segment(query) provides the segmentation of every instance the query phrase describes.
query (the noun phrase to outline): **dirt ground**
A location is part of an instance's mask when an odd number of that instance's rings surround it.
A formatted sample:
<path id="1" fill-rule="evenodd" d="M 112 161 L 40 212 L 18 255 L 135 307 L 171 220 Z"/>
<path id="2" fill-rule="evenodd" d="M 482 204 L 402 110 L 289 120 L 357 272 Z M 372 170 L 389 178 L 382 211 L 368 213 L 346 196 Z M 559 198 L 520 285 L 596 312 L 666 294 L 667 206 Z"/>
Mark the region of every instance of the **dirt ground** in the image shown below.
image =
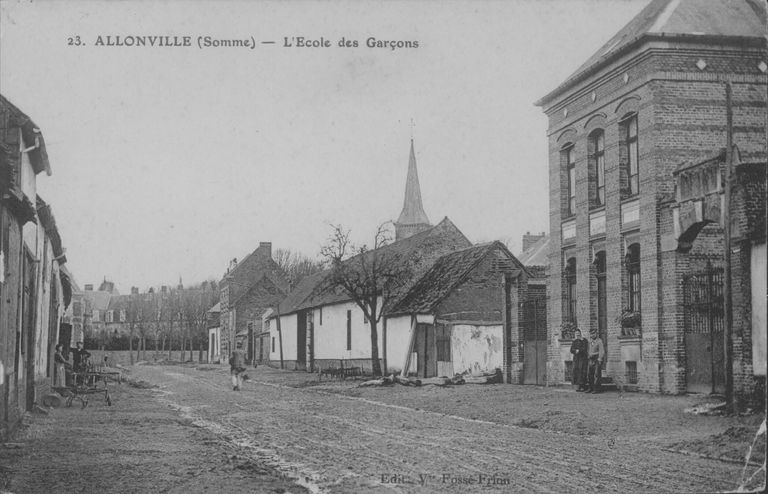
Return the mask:
<path id="1" fill-rule="evenodd" d="M 270 468 L 255 463 L 239 454 L 239 448 L 206 429 L 192 425 L 192 421 L 157 400 L 156 389 L 124 383 L 109 386 L 114 406 L 107 406 L 103 397 L 91 396 L 87 408 L 82 408 L 77 400 L 70 408 L 62 407 L 51 410 L 47 415 L 33 414 L 10 443 L 0 443 L 0 493 L 155 493 L 249 492 L 298 493 L 307 491 Z"/>
<path id="2" fill-rule="evenodd" d="M 156 388 L 117 387 L 115 407 L 94 401 L 85 409 L 57 409 L 47 416 L 35 416 L 19 438 L 20 448 L 0 446 L 0 489 L 12 492 L 208 492 L 215 487 L 234 492 L 525 492 L 723 492 L 745 487 L 758 490 L 765 482 L 765 470 L 745 482 L 759 468 L 742 460 L 762 420 L 762 414 L 733 417 L 692 415 L 684 410 L 707 399 L 695 396 L 675 397 L 628 393 L 580 394 L 567 388 L 491 385 L 359 388 L 356 381 L 318 381 L 316 375 L 258 367 L 240 393 L 231 390 L 227 369 L 219 366 L 145 366 L 131 368 L 133 382 L 152 383 Z M 751 460 L 765 461 L 765 438 L 762 434 Z"/>

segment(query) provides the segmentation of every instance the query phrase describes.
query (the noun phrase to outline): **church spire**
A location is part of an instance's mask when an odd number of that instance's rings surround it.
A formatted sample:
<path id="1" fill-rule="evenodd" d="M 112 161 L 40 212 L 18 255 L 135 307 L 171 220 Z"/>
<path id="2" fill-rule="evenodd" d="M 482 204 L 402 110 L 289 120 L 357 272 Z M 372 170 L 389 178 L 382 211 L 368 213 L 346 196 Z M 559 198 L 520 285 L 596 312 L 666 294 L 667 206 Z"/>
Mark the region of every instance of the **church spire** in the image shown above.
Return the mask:
<path id="1" fill-rule="evenodd" d="M 413 139 L 411 139 L 410 153 L 403 208 L 395 225 L 396 229 L 396 240 L 402 239 L 424 230 L 431 226 L 423 208 L 416 163 Z"/>

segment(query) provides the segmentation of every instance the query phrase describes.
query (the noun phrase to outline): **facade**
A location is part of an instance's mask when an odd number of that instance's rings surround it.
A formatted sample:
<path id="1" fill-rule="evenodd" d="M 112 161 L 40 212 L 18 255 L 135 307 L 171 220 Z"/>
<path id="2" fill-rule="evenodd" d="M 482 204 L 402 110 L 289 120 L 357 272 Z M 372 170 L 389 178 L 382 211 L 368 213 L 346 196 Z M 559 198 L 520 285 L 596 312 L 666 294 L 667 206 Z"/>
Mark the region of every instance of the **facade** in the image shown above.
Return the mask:
<path id="1" fill-rule="evenodd" d="M 262 315 L 268 308 L 276 306 L 285 296 L 288 291 L 289 285 L 286 273 L 272 258 L 272 244 L 268 242 L 261 242 L 258 248 L 240 262 L 234 260 L 219 285 L 220 289 L 219 307 L 220 315 L 219 355 L 226 356 L 233 350 L 236 337 L 246 339 L 246 361 L 253 361 L 254 356 L 265 354 L 259 345 L 263 338 L 257 337 L 261 332 Z"/>
<path id="2" fill-rule="evenodd" d="M 561 383 L 567 378 L 567 358 L 562 349 L 569 346 L 573 329 L 598 330 L 607 347 L 607 366 L 604 372 L 620 385 L 650 392 L 722 391 L 722 326 L 696 324 L 698 307 L 691 297 L 696 288 L 690 280 L 709 269 L 722 269 L 724 248 L 721 218 L 706 217 L 690 230 L 681 229 L 680 214 L 702 215 L 703 194 L 696 206 L 680 204 L 681 169 L 713 159 L 727 143 L 729 106 L 733 116 L 733 139 L 744 163 L 766 163 L 767 60 L 764 4 L 747 0 L 708 3 L 689 0 L 654 0 L 566 81 L 537 102 L 549 118 L 550 238 L 549 243 L 548 382 Z M 752 369 L 751 329 L 737 332 L 733 343 L 737 395 L 751 396 L 757 382 Z M 735 279 L 749 278 L 747 242 L 761 242 L 754 231 L 751 238 L 741 241 L 743 263 L 735 268 Z M 724 175 L 715 172 L 707 186 L 713 202 L 721 202 Z M 749 306 L 750 294 L 734 292 Z M 720 293 L 716 275 L 710 293 Z M 726 80 L 733 89 L 729 104 Z M 765 313 L 764 298 L 761 307 L 749 307 Z"/>
<path id="3" fill-rule="evenodd" d="M 347 295 L 325 289 L 326 278 L 330 275 L 328 270 L 305 277 L 299 284 L 279 305 L 269 321 L 270 339 L 270 360 L 273 365 L 280 364 L 285 368 L 311 371 L 328 367 L 339 367 L 341 360 L 345 365 L 370 371 L 372 367 L 370 327 L 362 311 Z M 394 255 L 406 262 L 413 262 L 413 278 L 409 280 L 403 290 L 410 288 L 443 254 L 467 248 L 472 245 L 449 219 L 445 218 L 438 225 L 364 254 L 368 256 Z M 391 327 L 386 323 L 379 328 L 379 344 L 382 369 L 398 370 L 407 345 L 410 325 Z"/>
<path id="4" fill-rule="evenodd" d="M 83 338 L 86 348 L 103 348 L 111 338 L 113 333 L 108 331 L 108 317 L 110 302 L 114 296 L 119 296 L 119 294 L 114 288 L 114 284 L 105 279 L 100 285 L 98 290 L 94 290 L 94 284 L 85 284 L 82 294 L 82 298 L 84 303 L 83 309 Z M 113 324 L 111 330 L 112 332 L 116 329 Z"/>
<path id="5" fill-rule="evenodd" d="M 391 335 L 392 345 L 391 354 L 399 353 L 402 357 L 399 370 L 406 374 L 427 378 L 431 377 L 489 373 L 503 369 L 507 382 L 519 383 L 522 376 L 522 359 L 517 344 L 521 339 L 520 313 L 517 309 L 527 297 L 527 270 L 499 241 L 453 252 L 440 257 L 409 291 L 388 309 L 386 319 L 388 327 L 409 330 L 397 338 Z"/>
<path id="6" fill-rule="evenodd" d="M 44 171 L 50 176 L 51 170 L 42 134 L 32 120 L 0 94 L 0 298 L 2 305 L 0 312 L 0 439 L 8 436 L 19 422 L 24 411 L 32 409 L 50 389 L 53 377 L 53 356 L 63 312 L 71 300 L 72 291 L 68 276 L 60 274 L 66 259 L 51 207 L 37 195 L 37 176 Z"/>

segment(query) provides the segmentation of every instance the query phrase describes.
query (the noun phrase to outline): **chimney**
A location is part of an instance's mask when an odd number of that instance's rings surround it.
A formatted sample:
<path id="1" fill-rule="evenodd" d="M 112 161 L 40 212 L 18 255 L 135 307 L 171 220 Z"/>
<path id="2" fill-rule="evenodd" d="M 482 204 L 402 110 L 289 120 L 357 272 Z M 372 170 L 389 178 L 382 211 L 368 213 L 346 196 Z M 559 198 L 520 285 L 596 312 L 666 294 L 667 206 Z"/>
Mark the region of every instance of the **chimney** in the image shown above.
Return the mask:
<path id="1" fill-rule="evenodd" d="M 85 284 L 84 287 L 85 291 L 93 291 L 93 284 Z"/>
<path id="2" fill-rule="evenodd" d="M 265 258 L 271 258 L 272 256 L 272 243 L 270 242 L 261 242 L 260 241 L 258 250 L 260 251 L 260 255 L 264 257 Z"/>
<path id="3" fill-rule="evenodd" d="M 131 295 L 138 295 L 139 293 L 139 288 L 137 287 L 131 287 Z"/>
<path id="4" fill-rule="evenodd" d="M 525 252 L 533 245 L 546 235 L 543 233 L 536 235 L 532 235 L 529 231 L 522 237 L 522 251 Z"/>

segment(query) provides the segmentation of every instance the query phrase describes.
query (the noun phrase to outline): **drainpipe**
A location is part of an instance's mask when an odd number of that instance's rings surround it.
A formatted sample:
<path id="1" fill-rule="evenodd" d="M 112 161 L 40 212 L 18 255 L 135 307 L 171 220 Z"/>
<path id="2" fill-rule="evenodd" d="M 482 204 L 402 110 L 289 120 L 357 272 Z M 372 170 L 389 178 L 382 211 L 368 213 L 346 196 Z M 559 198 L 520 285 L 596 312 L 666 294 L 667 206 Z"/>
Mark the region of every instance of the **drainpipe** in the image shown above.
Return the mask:
<path id="1" fill-rule="evenodd" d="M 734 411 L 732 335 L 732 285 L 731 254 L 731 217 L 730 213 L 733 160 L 733 136 L 732 103 L 731 95 L 732 91 L 731 82 L 727 80 L 725 84 L 726 97 L 727 138 L 724 203 L 724 241 L 725 245 L 724 254 L 724 284 L 723 288 L 725 325 L 724 330 L 724 353 L 726 408 L 730 414 Z"/>

